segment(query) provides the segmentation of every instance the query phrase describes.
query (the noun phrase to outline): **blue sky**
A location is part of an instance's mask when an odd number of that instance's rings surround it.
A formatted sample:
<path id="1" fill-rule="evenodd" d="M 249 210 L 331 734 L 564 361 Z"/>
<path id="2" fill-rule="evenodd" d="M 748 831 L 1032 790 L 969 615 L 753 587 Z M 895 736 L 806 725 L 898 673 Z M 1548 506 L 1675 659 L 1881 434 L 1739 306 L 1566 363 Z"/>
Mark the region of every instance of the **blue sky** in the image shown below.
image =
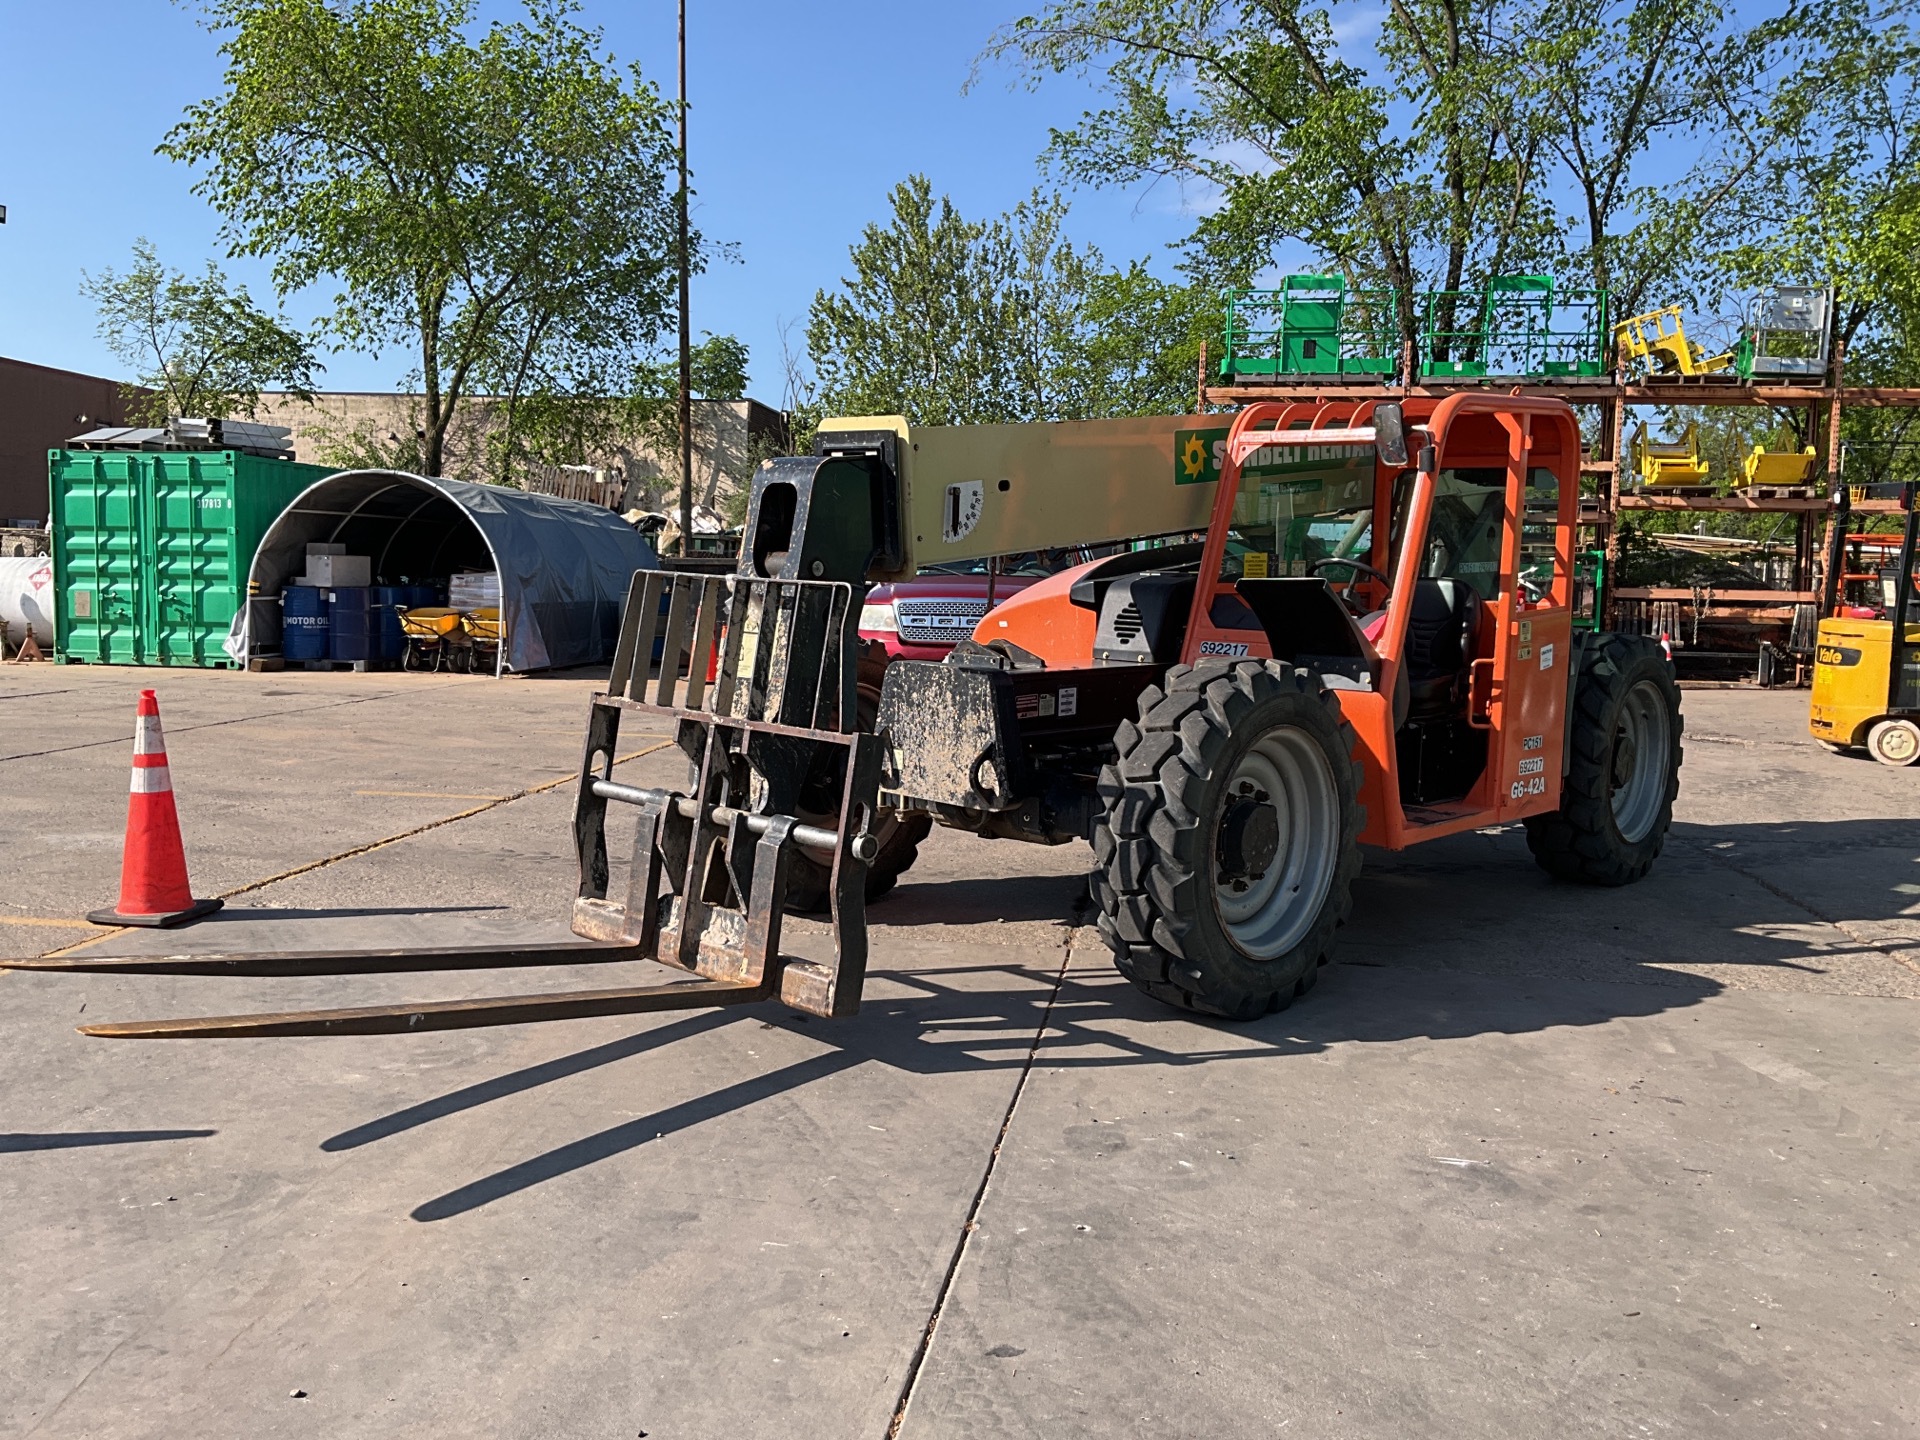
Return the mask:
<path id="1" fill-rule="evenodd" d="M 1000 213 L 1031 192 L 1049 124 L 1069 124 L 1094 97 L 1086 87 L 1061 79 L 1032 94 L 995 70 L 962 95 L 972 62 L 997 25 L 1031 8 L 1031 2 L 924 4 L 914 0 L 690 0 L 691 154 L 699 193 L 697 223 L 712 239 L 736 241 L 741 263 L 719 265 L 694 283 L 695 330 L 736 333 L 751 347 L 754 396 L 781 403 L 780 323 L 802 317 L 815 291 L 845 274 L 848 248 L 864 224 L 882 216 L 888 188 L 913 170 L 924 171 L 970 218 Z M 0 136 L 0 201 L 9 211 L 0 233 L 0 355 L 114 376 L 123 370 L 95 335 L 91 305 L 78 294 L 82 272 L 124 267 L 134 239 L 145 234 L 169 264 L 192 271 L 214 256 L 261 301 L 273 294 L 265 264 L 223 259 L 214 214 L 190 192 L 193 174 L 152 152 L 186 104 L 218 93 L 220 70 L 214 42 L 187 8 L 161 0 L 0 0 Z M 1161 274 L 1172 271 L 1166 248 L 1190 227 L 1177 189 L 1075 192 L 1069 229 L 1075 240 L 1097 244 L 1111 261 L 1148 255 Z M 587 0 L 583 19 L 604 29 L 609 47 L 672 93 L 675 10 L 671 0 Z M 406 356 L 329 355 L 324 388 L 389 391 L 408 370 Z M 327 307 L 327 293 L 291 298 L 288 315 L 304 324 Z"/>

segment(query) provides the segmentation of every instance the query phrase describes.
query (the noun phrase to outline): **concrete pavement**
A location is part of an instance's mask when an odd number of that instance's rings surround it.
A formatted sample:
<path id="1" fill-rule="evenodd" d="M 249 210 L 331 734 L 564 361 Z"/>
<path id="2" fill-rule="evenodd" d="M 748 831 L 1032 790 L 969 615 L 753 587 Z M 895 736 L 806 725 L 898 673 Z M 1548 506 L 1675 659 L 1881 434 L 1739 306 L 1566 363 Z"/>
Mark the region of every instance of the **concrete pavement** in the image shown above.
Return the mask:
<path id="1" fill-rule="evenodd" d="M 1652 878 L 1623 892 L 1565 888 L 1533 869 L 1517 831 L 1468 836 L 1368 863 L 1340 964 L 1294 1009 L 1244 1028 L 1203 1024 L 1135 996 L 1082 925 L 1084 846 L 1047 850 L 938 834 L 895 895 L 874 907 L 874 977 L 860 1018 L 831 1024 L 773 1008 L 364 1040 L 107 1043 L 77 1037 L 73 1022 L 618 983 L 596 972 L 273 981 L 0 976 L 1 1435 L 887 1436 L 1268 1435 L 1391 1436 L 1900 1434 L 1916 1428 L 1914 1001 L 1920 986 L 1920 774 L 1831 756 L 1798 738 L 1805 695 L 1691 692 L 1680 824 Z M 298 948 L 562 933 L 573 882 L 566 821 L 589 681 L 41 669 L 0 670 L 1 944 L 27 955 L 86 939 L 78 914 L 113 897 L 135 688 L 158 683 L 197 892 L 232 894 L 224 917 L 147 946 Z M 628 760 L 622 779 L 670 779 L 669 753 Z"/>

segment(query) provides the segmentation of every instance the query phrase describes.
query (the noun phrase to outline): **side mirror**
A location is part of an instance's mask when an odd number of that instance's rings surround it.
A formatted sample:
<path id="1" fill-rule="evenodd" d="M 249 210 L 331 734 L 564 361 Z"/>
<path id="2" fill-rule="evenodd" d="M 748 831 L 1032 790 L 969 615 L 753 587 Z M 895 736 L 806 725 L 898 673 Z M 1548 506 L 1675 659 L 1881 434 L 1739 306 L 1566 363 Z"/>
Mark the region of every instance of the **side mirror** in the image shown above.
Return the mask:
<path id="1" fill-rule="evenodd" d="M 1405 467 L 1408 462 L 1404 415 L 1401 405 L 1389 402 L 1377 404 L 1372 411 L 1376 453 L 1381 464 L 1394 469 Z"/>

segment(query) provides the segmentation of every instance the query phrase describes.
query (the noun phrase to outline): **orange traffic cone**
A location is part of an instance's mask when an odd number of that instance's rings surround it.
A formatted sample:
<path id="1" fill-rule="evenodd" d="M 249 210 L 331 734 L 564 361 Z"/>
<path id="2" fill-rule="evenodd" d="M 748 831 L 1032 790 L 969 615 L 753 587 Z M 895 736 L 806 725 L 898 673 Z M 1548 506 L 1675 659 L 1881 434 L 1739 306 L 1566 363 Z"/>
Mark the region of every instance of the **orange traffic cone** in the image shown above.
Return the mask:
<path id="1" fill-rule="evenodd" d="M 118 926 L 169 927 L 184 925 L 221 909 L 222 899 L 195 900 L 191 894 L 155 692 L 143 690 L 137 706 L 136 731 L 119 908 L 92 912 L 86 917 L 91 923 Z"/>

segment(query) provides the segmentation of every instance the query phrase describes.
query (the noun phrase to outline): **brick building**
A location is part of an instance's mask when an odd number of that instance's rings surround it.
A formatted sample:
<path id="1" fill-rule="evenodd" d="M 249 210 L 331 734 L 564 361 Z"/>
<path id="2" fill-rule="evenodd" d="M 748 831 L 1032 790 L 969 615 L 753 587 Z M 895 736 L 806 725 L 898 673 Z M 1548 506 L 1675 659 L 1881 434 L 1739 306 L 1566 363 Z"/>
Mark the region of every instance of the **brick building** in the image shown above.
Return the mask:
<path id="1" fill-rule="evenodd" d="M 99 426 L 125 424 L 126 408 L 119 381 L 0 357 L 0 527 L 16 524 L 38 527 L 48 519 L 48 450 L 61 447 L 75 435 Z"/>

